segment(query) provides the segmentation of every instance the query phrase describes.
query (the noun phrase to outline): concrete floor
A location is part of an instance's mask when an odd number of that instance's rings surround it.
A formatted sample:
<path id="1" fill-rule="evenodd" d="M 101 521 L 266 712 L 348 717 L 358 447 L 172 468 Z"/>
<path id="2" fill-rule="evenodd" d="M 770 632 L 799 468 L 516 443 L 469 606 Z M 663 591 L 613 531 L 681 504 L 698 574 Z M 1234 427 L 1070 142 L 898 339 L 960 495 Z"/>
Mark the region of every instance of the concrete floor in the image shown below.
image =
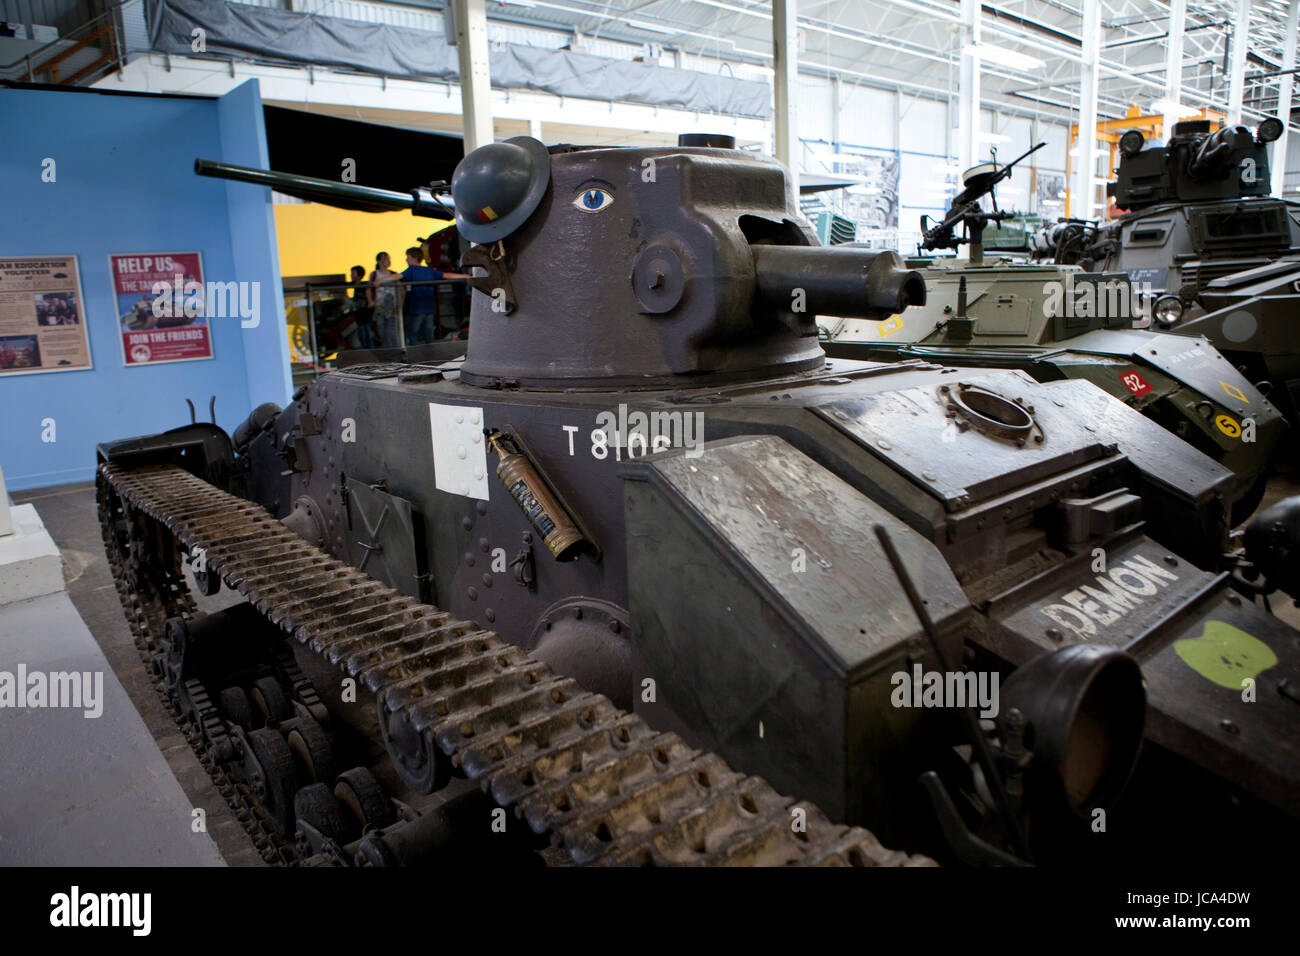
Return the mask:
<path id="1" fill-rule="evenodd" d="M 68 596 L 94 637 L 192 806 L 205 810 L 208 832 L 223 858 L 229 865 L 250 866 L 265 865 L 161 702 L 139 657 L 112 581 L 100 535 L 93 483 L 87 482 L 11 494 L 16 503 L 33 502 L 62 553 Z"/>
<path id="2" fill-rule="evenodd" d="M 232 865 L 265 865 L 163 707 L 140 660 L 121 609 L 102 548 L 92 482 L 12 494 L 16 503 L 34 502 L 51 536 L 63 551 L 68 594 L 145 723 L 192 805 L 206 810 L 209 832 L 225 860 Z M 1285 497 L 1300 494 L 1300 477 L 1279 474 L 1272 478 L 1260 510 Z M 1300 610 L 1284 597 L 1275 596 L 1272 610 L 1294 627 L 1300 628 Z M 229 603 L 238 598 L 224 589 L 216 600 Z M 203 610 L 214 610 L 204 601 Z M 384 779 L 386 785 L 397 783 Z"/>
<path id="3" fill-rule="evenodd" d="M 0 711 L 0 750 L 6 763 L 6 786 L 0 793 L 0 864 L 8 866 L 189 866 L 222 865 L 223 860 L 208 833 L 194 830 L 193 807 L 131 701 L 64 591 L 4 605 L 0 612 L 0 644 L 9 671 L 20 661 L 29 672 L 88 674 L 103 684 L 92 700 L 77 698 L 82 707 L 6 708 Z"/>

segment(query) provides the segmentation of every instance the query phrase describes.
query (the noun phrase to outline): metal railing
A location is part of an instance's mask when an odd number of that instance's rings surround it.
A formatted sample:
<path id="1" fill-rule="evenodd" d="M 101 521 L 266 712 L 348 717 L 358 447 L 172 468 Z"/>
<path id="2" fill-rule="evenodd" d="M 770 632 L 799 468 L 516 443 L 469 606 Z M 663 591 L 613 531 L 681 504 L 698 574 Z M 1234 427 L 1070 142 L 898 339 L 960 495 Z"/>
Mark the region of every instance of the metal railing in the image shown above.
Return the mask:
<path id="1" fill-rule="evenodd" d="M 46 82 L 57 85 L 76 85 L 81 82 L 92 82 L 114 69 L 121 70 L 125 65 L 125 51 L 120 14 L 123 3 L 118 3 L 65 34 L 10 63 L 0 65 L 0 77 L 29 83 Z M 89 62 L 77 67 L 71 75 L 63 76 L 62 63 L 84 50 L 91 50 L 98 54 Z"/>
<path id="2" fill-rule="evenodd" d="M 390 347 L 407 344 L 403 304 L 405 290 L 418 286 L 446 287 L 449 292 L 436 294 L 433 340 L 461 338 L 468 334 L 469 308 L 468 279 L 397 281 L 385 285 L 398 287 L 395 342 L 384 342 L 377 339 L 381 329 L 371 316 L 375 338 L 368 343 L 361 327 L 354 291 L 364 292 L 374 288 L 369 281 L 354 283 L 312 283 L 284 288 L 285 312 L 295 386 L 335 367 L 337 353 L 351 349 Z"/>

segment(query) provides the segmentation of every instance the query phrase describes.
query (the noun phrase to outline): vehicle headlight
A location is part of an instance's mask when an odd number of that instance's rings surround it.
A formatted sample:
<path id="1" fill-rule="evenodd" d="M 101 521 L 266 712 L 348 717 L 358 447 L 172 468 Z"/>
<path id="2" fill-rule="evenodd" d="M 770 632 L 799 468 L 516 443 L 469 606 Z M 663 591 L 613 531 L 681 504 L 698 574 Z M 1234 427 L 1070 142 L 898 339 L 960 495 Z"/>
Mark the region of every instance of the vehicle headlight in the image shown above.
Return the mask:
<path id="1" fill-rule="evenodd" d="M 1156 322 L 1167 327 L 1176 324 L 1184 314 L 1184 306 L 1182 300 L 1176 295 L 1163 295 L 1156 299 L 1153 309 L 1153 315 Z"/>

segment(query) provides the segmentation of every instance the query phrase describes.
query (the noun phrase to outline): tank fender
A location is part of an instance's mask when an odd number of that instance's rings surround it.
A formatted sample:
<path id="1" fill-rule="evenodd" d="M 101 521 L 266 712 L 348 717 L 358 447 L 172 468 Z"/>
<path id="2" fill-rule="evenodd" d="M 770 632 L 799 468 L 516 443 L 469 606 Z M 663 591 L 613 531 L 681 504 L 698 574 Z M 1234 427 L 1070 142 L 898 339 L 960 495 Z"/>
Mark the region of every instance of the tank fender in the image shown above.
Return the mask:
<path id="1" fill-rule="evenodd" d="M 816 802 L 837 820 L 891 820 L 885 781 L 914 771 L 921 738 L 936 728 L 937 712 L 891 705 L 898 674 L 937 669 L 922 628 L 871 529 L 874 523 L 886 525 L 955 660 L 972 608 L 937 547 L 821 465 L 776 436 L 744 436 L 707 444 L 694 458 L 680 449 L 644 459 L 625 470 L 624 499 L 632 640 L 658 682 L 656 704 L 703 731 L 704 744 L 762 775 L 777 788 L 816 787 Z M 799 753 L 803 760 L 774 759 Z"/>

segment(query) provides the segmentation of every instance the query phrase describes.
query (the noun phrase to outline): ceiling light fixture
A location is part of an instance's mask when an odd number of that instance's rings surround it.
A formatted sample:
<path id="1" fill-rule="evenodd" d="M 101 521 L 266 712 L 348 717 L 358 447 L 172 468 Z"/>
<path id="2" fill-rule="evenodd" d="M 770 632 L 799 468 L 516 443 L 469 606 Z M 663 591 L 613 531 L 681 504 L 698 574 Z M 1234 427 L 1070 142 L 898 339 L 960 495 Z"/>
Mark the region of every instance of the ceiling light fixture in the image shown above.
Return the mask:
<path id="1" fill-rule="evenodd" d="M 964 53 L 1014 69 L 1027 70 L 1035 70 L 1042 69 L 1046 63 L 1041 59 L 993 44 L 980 43 L 967 45 L 964 49 Z"/>
<path id="2" fill-rule="evenodd" d="M 1196 108 L 1183 105 L 1177 101 L 1166 98 L 1161 98 L 1153 101 L 1151 105 L 1152 112 L 1173 115 L 1181 118 L 1196 115 L 1201 111 Z"/>

